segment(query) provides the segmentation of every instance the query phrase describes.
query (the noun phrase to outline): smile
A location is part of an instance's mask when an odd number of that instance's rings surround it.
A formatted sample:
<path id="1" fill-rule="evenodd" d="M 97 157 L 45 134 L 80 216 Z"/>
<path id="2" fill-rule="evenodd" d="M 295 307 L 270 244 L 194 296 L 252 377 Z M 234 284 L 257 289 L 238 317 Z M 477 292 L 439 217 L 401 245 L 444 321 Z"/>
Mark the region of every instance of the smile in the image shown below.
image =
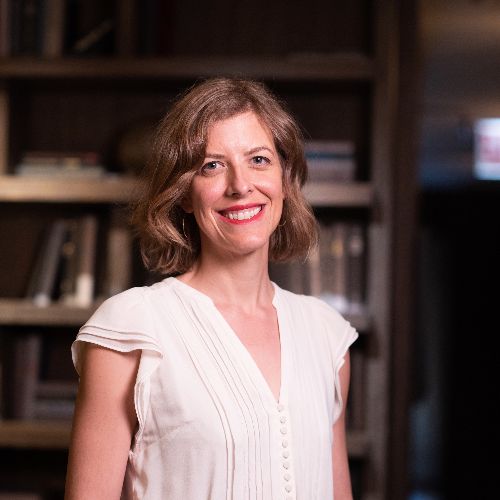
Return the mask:
<path id="1" fill-rule="evenodd" d="M 232 222 L 246 222 L 250 221 L 256 217 L 262 212 L 263 205 L 258 205 L 246 208 L 232 207 L 229 209 L 218 212 L 225 218 Z"/>

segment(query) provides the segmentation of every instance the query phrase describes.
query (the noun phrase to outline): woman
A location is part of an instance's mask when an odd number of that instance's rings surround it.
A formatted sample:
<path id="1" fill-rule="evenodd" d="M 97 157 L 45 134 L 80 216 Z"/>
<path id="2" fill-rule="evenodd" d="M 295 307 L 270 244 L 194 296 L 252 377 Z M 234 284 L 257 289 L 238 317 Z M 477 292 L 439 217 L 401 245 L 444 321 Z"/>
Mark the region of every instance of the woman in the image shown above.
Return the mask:
<path id="1" fill-rule="evenodd" d="M 133 288 L 106 301 L 80 331 L 73 347 L 73 358 L 81 379 L 76 407 L 69 462 L 66 496 L 68 500 L 125 498 L 186 500 L 253 499 L 329 499 L 352 499 L 346 453 L 344 408 L 349 382 L 348 348 L 358 334 L 335 311 L 315 298 L 295 295 L 274 285 L 268 277 L 268 259 L 282 261 L 305 256 L 316 241 L 316 224 L 300 190 L 307 176 L 299 129 L 291 117 L 263 85 L 248 81 L 215 78 L 195 86 L 176 103 L 160 125 L 149 171 L 147 192 L 135 209 L 134 222 L 139 229 L 143 257 L 148 268 L 175 276 L 148 287 Z"/>

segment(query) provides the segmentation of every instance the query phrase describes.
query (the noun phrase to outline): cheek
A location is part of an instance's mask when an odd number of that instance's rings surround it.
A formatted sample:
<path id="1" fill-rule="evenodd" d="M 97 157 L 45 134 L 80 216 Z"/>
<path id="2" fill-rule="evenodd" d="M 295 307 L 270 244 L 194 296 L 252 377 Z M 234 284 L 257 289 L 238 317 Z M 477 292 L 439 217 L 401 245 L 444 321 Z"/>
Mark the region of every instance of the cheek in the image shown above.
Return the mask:
<path id="1" fill-rule="evenodd" d="M 191 197 L 193 209 L 201 211 L 206 210 L 210 210 L 222 196 L 224 191 L 224 186 L 217 179 L 209 180 L 203 179 L 203 181 L 193 186 Z"/>
<path id="2" fill-rule="evenodd" d="M 284 188 L 282 180 L 281 175 L 279 177 L 275 177 L 267 179 L 261 183 L 261 189 L 266 193 L 269 198 L 284 198 Z"/>

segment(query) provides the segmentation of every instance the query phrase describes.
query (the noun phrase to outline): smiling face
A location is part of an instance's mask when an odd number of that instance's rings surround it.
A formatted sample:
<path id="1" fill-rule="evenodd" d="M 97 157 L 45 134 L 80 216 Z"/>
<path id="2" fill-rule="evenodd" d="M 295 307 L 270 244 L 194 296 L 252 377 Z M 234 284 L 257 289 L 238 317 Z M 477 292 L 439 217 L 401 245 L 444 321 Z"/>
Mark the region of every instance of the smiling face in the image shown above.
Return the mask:
<path id="1" fill-rule="evenodd" d="M 186 212 L 193 213 L 198 225 L 200 232 L 202 254 L 213 252 L 222 255 L 246 255 L 256 252 L 263 252 L 267 258 L 270 237 L 280 220 L 283 204 L 282 170 L 279 157 L 270 131 L 254 112 L 248 111 L 214 123 L 208 131 L 205 158 L 193 179 L 188 199 L 184 202 L 183 207 Z"/>

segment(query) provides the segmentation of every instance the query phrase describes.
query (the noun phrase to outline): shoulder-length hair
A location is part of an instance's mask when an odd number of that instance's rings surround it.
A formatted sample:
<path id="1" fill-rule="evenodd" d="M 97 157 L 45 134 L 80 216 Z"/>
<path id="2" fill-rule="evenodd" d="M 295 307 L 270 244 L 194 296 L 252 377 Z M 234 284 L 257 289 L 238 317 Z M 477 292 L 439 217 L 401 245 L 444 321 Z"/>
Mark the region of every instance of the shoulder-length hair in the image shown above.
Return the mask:
<path id="1" fill-rule="evenodd" d="M 282 262 L 305 257 L 317 242 L 317 222 L 300 189 L 307 179 L 307 168 L 304 156 L 302 134 L 296 122 L 274 95 L 261 83 L 242 79 L 224 78 L 214 78 L 195 85 L 177 100 L 161 122 L 157 130 L 150 159 L 144 171 L 145 190 L 133 208 L 132 221 L 138 232 L 142 257 L 147 269 L 165 274 L 183 273 L 192 267 L 201 252 L 199 232 L 195 219 L 181 208 L 182 201 L 188 196 L 192 179 L 204 158 L 208 132 L 213 123 L 247 111 L 254 111 L 270 130 L 281 162 L 283 175 L 284 204 L 280 223 L 270 238 L 269 257 L 271 261 Z"/>

